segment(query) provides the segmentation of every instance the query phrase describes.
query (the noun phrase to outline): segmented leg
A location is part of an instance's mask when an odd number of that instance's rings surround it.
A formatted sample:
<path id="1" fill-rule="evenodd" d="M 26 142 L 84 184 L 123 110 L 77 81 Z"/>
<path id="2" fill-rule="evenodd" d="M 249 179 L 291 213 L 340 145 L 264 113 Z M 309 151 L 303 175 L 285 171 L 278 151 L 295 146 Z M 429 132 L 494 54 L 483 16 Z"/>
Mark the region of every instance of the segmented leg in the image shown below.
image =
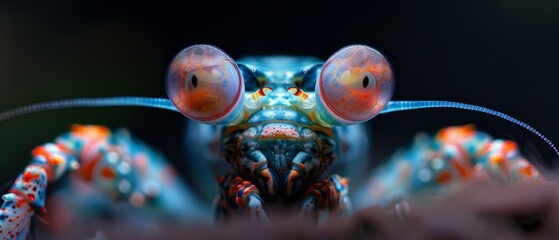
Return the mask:
<path id="1" fill-rule="evenodd" d="M 268 218 L 262 206 L 262 199 L 259 191 L 256 186 L 249 181 L 244 180 L 240 177 L 233 173 L 220 177 L 218 180 L 220 194 L 216 197 L 215 204 L 215 216 L 216 220 L 222 222 L 228 218 L 239 214 L 244 217 L 253 221 L 265 223 L 269 222 Z"/>
<path id="2" fill-rule="evenodd" d="M 81 126 L 77 125 L 72 127 L 72 131 L 58 137 L 54 143 L 47 143 L 32 150 L 33 159 L 10 189 L 8 194 L 3 196 L 4 201 L 0 213 L 0 239 L 25 239 L 29 230 L 30 220 L 37 210 L 44 209 L 45 205 L 47 184 L 59 181 L 64 174 L 72 169 L 77 170 L 68 179 L 69 181 L 61 189 L 49 196 L 57 196 L 59 203 L 54 205 L 61 206 L 63 214 L 57 211 L 49 212 L 48 217 L 51 227 L 58 227 L 80 221 L 87 221 L 88 217 L 99 215 L 103 206 L 108 209 L 116 201 L 127 201 L 131 207 L 154 206 L 167 216 L 176 219 L 183 219 L 189 216 L 202 216 L 201 211 L 196 202 L 177 178 L 173 168 L 164 161 L 161 156 L 139 142 L 132 139 L 127 132 L 122 131 L 112 134 L 107 128 L 99 126 Z M 145 215 L 135 214 L 136 217 L 146 217 L 141 224 L 148 225 L 152 224 L 149 219 L 156 219 L 155 212 L 149 212 Z M 118 219 L 129 221 L 136 221 L 129 219 Z M 173 187 L 173 191 L 165 190 Z"/>
<path id="3" fill-rule="evenodd" d="M 496 183 L 510 186 L 530 182 L 543 182 L 544 178 L 541 174 L 528 160 L 521 156 L 514 142 L 506 140 L 495 140 L 485 133 L 476 131 L 474 125 L 468 125 L 457 127 L 449 127 L 441 130 L 434 138 L 430 138 L 423 134 L 417 136 L 411 148 L 399 152 L 383 166 L 375 170 L 365 187 L 356 198 L 357 204 L 361 207 L 376 205 L 395 207 L 403 199 L 408 199 L 411 195 L 416 200 L 423 200 L 428 201 L 460 188 L 465 182 L 482 179 Z"/>
<path id="4" fill-rule="evenodd" d="M 33 157 L 31 162 L 19 176 L 9 190 L 9 193 L 2 196 L 4 202 L 1 208 L 0 215 L 0 235 L 1 239 L 25 239 L 29 231 L 30 223 L 32 217 L 37 210 L 44 210 L 45 204 L 47 184 L 54 182 L 60 178 L 69 168 L 74 159 L 61 147 L 53 144 L 45 144 L 34 149 L 32 153 Z"/>
<path id="5" fill-rule="evenodd" d="M 306 191 L 300 215 L 312 219 L 318 220 L 318 224 L 322 224 L 331 216 L 335 216 L 346 215 L 352 212 L 352 207 L 348 193 L 348 179 L 342 178 L 338 175 L 333 175 L 327 179 L 324 179 L 310 186 L 308 190 Z"/>

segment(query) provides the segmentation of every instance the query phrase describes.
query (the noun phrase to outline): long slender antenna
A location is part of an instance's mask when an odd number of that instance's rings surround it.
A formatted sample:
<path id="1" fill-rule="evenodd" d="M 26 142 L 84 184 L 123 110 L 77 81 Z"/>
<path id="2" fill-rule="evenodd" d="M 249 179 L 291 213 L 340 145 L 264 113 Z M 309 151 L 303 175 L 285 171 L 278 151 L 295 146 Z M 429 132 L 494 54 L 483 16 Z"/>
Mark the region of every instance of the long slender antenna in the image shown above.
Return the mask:
<path id="1" fill-rule="evenodd" d="M 501 112 L 497 111 L 487 108 L 470 104 L 461 103 L 457 102 L 428 100 L 429 101 L 390 101 L 385 108 L 381 113 L 381 114 L 399 111 L 413 110 L 417 109 L 434 108 L 453 108 L 462 109 L 486 113 L 491 115 L 496 116 L 516 124 L 528 130 L 536 135 L 545 142 L 553 149 L 557 156 L 559 156 L 559 151 L 556 147 L 547 137 L 537 130 L 529 125 L 519 120 Z"/>
<path id="2" fill-rule="evenodd" d="M 174 111 L 178 111 L 169 99 L 163 98 L 130 97 L 110 97 L 108 98 L 84 98 L 60 100 L 38 103 L 27 105 L 0 113 L 0 122 L 8 119 L 27 114 L 42 111 L 60 109 L 82 107 L 103 107 L 126 106 L 132 106 L 156 108 Z"/>

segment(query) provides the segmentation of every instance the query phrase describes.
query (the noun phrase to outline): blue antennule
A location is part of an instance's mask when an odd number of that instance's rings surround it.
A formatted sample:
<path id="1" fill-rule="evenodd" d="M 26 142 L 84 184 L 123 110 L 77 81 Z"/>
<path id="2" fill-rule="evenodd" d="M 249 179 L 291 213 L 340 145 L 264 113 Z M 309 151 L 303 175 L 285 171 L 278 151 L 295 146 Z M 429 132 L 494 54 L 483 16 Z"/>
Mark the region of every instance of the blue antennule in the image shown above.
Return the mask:
<path id="1" fill-rule="evenodd" d="M 399 111 L 403 111 L 420 109 L 435 108 L 448 108 L 463 109 L 473 111 L 480 112 L 492 115 L 504 119 L 520 126 L 528 130 L 536 135 L 550 146 L 554 151 L 557 156 L 559 156 L 559 151 L 555 145 L 543 134 L 531 126 L 519 120 L 501 112 L 497 111 L 487 108 L 470 104 L 455 102 L 447 101 L 428 100 L 424 101 L 390 101 L 380 114 L 382 114 Z"/>
<path id="2" fill-rule="evenodd" d="M 178 111 L 169 99 L 163 98 L 132 97 L 109 97 L 107 98 L 83 98 L 60 100 L 51 101 L 27 105 L 0 113 L 0 122 L 12 118 L 19 116 L 42 111 L 68 108 L 85 107 L 105 107 L 128 106 L 148 107 L 169 110 L 178 112 Z"/>

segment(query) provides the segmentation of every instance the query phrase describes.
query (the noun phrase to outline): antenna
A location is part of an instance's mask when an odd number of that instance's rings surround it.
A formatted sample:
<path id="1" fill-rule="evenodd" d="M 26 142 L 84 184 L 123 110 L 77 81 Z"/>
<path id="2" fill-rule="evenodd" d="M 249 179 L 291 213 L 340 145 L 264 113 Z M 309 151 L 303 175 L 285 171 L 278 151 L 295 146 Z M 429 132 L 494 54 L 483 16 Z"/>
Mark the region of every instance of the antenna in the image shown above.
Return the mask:
<path id="1" fill-rule="evenodd" d="M 467 110 L 480 112 L 496 116 L 516 124 L 528 130 L 536 135 L 550 146 L 554 151 L 557 156 L 559 156 L 559 152 L 555 145 L 544 135 L 536 129 L 525 123 L 504 113 L 487 108 L 470 104 L 461 103 L 457 102 L 445 101 L 428 100 L 426 101 L 390 101 L 381 113 L 382 114 L 399 111 L 403 111 L 420 109 L 433 108 L 450 108 L 463 109 Z"/>
<path id="2" fill-rule="evenodd" d="M 174 106 L 169 99 L 163 98 L 130 97 L 110 97 L 108 98 L 84 98 L 60 100 L 31 104 L 0 113 L 0 122 L 16 117 L 32 113 L 43 111 L 79 107 L 107 107 L 128 106 L 149 107 L 179 112 Z"/>

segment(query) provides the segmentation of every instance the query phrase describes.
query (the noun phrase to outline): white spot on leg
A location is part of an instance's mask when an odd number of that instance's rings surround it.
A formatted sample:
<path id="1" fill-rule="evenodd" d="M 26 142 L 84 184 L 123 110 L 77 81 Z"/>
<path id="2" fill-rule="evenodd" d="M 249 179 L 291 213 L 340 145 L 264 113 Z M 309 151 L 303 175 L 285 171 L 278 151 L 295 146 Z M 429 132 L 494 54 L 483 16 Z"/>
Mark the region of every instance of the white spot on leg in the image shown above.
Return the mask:
<path id="1" fill-rule="evenodd" d="M 141 207 L 143 206 L 145 202 L 145 198 L 143 194 L 137 192 L 133 194 L 132 195 L 130 198 L 130 202 L 133 206 L 137 207 Z"/>
<path id="2" fill-rule="evenodd" d="M 130 172 L 131 168 L 130 164 L 127 162 L 121 162 L 118 167 L 119 172 L 123 174 L 128 174 Z"/>
<path id="3" fill-rule="evenodd" d="M 125 194 L 129 192 L 130 192 L 131 188 L 130 182 L 126 180 L 121 180 L 118 185 L 119 192 L 120 190 L 121 192 L 121 193 Z"/>
<path id="4" fill-rule="evenodd" d="M 431 180 L 432 174 L 430 170 L 424 168 L 419 171 L 418 176 L 419 180 L 423 182 L 427 182 Z"/>
<path id="5" fill-rule="evenodd" d="M 431 161 L 431 167 L 435 170 L 440 170 L 444 167 L 444 163 L 443 159 L 439 158 L 436 158 Z"/>
<path id="6" fill-rule="evenodd" d="M 72 161 L 70 164 L 70 168 L 73 170 L 78 170 L 80 167 L 80 163 L 76 161 Z"/>
<path id="7" fill-rule="evenodd" d="M 116 164 L 119 160 L 119 155 L 117 153 L 113 152 L 109 152 L 106 156 L 108 162 L 114 164 Z"/>

